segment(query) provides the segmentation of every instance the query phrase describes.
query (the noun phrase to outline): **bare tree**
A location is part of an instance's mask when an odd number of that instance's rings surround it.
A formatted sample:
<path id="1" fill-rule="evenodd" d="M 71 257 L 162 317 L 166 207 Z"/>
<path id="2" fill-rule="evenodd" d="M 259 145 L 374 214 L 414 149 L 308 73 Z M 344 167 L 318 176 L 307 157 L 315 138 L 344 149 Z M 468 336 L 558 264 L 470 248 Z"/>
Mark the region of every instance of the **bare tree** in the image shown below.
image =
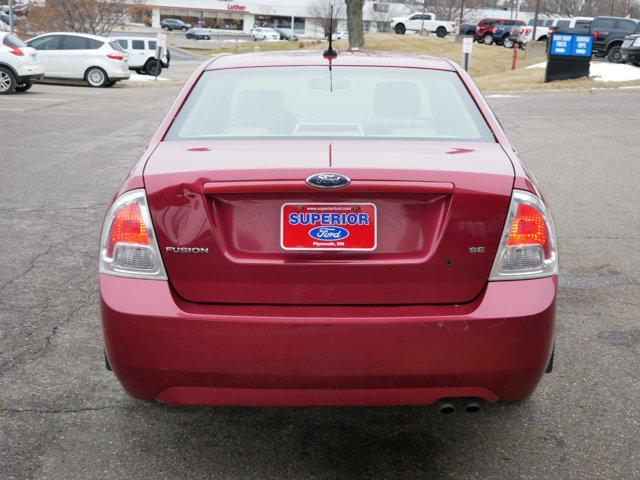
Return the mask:
<path id="1" fill-rule="evenodd" d="M 547 14 L 567 16 L 587 16 L 594 17 L 600 15 L 610 15 L 626 17 L 626 16 L 637 17 L 640 13 L 640 0 L 540 0 L 540 11 Z M 523 9 L 533 9 L 536 0 L 526 0 L 523 4 Z"/>
<path id="2" fill-rule="evenodd" d="M 126 0 L 125 4 L 122 0 L 45 0 L 39 3 L 32 3 L 29 9 L 29 28 L 33 31 L 55 31 L 60 30 L 106 36 L 117 27 L 123 24 L 130 14 L 142 10 L 146 2 L 145 0 Z"/>
<path id="3" fill-rule="evenodd" d="M 345 0 L 347 7 L 347 22 L 349 38 L 349 48 L 361 48 L 364 44 L 363 14 L 364 0 Z"/>
<path id="4" fill-rule="evenodd" d="M 437 19 L 444 20 L 456 20 L 460 17 L 462 5 L 462 0 L 422 0 L 419 4 L 412 2 L 408 3 L 410 13 L 418 11 L 423 11 L 435 14 Z M 485 0 L 464 0 L 464 6 L 465 10 L 473 8 L 482 8 L 492 3 Z"/>
<path id="5" fill-rule="evenodd" d="M 332 32 L 337 31 L 339 19 L 344 16 L 344 4 L 342 0 L 312 0 L 307 7 L 307 14 L 309 15 L 311 22 L 319 27 L 323 30 L 324 36 L 328 36 Z M 333 8 L 333 24 L 331 21 L 331 16 L 332 6 Z"/>

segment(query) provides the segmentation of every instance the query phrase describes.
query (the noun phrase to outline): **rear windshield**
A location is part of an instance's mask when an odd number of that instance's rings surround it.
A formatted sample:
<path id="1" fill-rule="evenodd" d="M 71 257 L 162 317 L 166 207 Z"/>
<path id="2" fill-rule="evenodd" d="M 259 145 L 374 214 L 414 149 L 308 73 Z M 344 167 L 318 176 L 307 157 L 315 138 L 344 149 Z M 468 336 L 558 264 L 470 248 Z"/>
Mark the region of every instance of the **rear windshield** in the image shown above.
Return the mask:
<path id="1" fill-rule="evenodd" d="M 17 37 L 11 34 L 9 34 L 4 37 L 3 44 L 9 47 L 14 48 L 23 48 L 28 46 L 21 40 Z"/>
<path id="2" fill-rule="evenodd" d="M 127 53 L 126 52 L 118 41 L 113 41 L 109 42 L 109 44 L 113 49 L 119 52 Z"/>
<path id="3" fill-rule="evenodd" d="M 421 69 L 365 67 L 334 67 L 331 73 L 327 67 L 266 67 L 207 71 L 197 84 L 182 108 L 167 135 L 166 140 L 177 140 L 238 137 L 386 137 L 444 140 L 495 141 L 481 113 L 456 72 Z"/>

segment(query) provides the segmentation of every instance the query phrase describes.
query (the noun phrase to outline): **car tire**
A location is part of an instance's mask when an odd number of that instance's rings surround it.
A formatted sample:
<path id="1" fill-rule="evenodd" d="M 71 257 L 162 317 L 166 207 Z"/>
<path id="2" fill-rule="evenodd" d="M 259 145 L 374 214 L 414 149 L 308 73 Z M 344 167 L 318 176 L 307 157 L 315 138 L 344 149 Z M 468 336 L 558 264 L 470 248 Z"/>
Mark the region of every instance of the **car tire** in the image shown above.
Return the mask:
<path id="1" fill-rule="evenodd" d="M 207 36 L 203 39 L 209 41 L 211 40 L 211 37 L 209 36 Z"/>
<path id="2" fill-rule="evenodd" d="M 162 66 L 159 64 L 157 60 L 152 58 L 147 61 L 144 67 L 144 71 L 146 75 L 155 76 L 159 76 L 162 70 Z"/>
<path id="3" fill-rule="evenodd" d="M 610 47 L 607 53 L 607 58 L 609 62 L 614 63 L 621 64 L 619 63 L 624 63 L 624 58 L 622 57 L 621 50 L 620 52 L 621 46 L 619 45 L 615 45 L 611 47 Z"/>
<path id="4" fill-rule="evenodd" d="M 443 27 L 441 26 L 437 28 L 435 33 L 438 38 L 442 38 L 446 37 L 447 33 L 447 30 Z"/>
<path id="5" fill-rule="evenodd" d="M 188 30 L 186 27 L 182 27 L 181 29 L 184 33 L 185 32 Z"/>
<path id="6" fill-rule="evenodd" d="M 170 31 L 170 28 L 167 26 L 163 26 L 162 29 L 166 31 Z"/>
<path id="7" fill-rule="evenodd" d="M 483 37 L 483 43 L 486 45 L 491 45 L 495 43 L 495 41 L 492 35 L 490 34 L 488 34 Z"/>
<path id="8" fill-rule="evenodd" d="M 404 35 L 406 32 L 406 28 L 404 24 L 397 24 L 394 29 L 396 34 L 400 35 Z"/>
<path id="9" fill-rule="evenodd" d="M 110 88 L 114 86 L 117 83 L 114 81 L 110 81 L 105 84 L 106 89 L 107 88 Z"/>
<path id="10" fill-rule="evenodd" d="M 12 94 L 16 89 L 17 85 L 17 81 L 16 77 L 10 69 L 4 67 L 0 67 L 0 94 Z"/>
<path id="11" fill-rule="evenodd" d="M 29 90 L 33 86 L 33 82 L 27 81 L 28 82 L 21 83 L 16 85 L 15 90 L 17 92 L 25 92 Z"/>
<path id="12" fill-rule="evenodd" d="M 515 43 L 511 38 L 507 38 L 503 41 L 503 45 L 505 48 L 512 49 L 514 48 Z"/>
<path id="13" fill-rule="evenodd" d="M 85 79 L 90 86 L 96 88 L 102 88 L 106 86 L 109 81 L 108 75 L 102 68 L 98 67 L 91 67 L 86 71 L 85 75 Z"/>

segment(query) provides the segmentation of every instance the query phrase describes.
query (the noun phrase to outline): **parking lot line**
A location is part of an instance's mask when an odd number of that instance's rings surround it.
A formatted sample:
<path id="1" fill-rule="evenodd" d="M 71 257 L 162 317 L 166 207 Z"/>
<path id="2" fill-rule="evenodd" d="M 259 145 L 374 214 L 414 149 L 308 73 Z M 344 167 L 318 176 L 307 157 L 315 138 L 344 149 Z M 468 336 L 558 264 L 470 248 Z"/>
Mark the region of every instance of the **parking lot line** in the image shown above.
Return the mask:
<path id="1" fill-rule="evenodd" d="M 0 107 L 0 111 L 25 111 L 25 109 L 17 108 L 4 108 Z"/>
<path id="2" fill-rule="evenodd" d="M 36 101 L 55 102 L 60 102 L 64 101 L 63 99 L 39 98 L 29 98 L 21 97 L 15 96 L 17 97 L 11 97 L 3 98 L 3 100 L 11 100 L 32 101 Z"/>

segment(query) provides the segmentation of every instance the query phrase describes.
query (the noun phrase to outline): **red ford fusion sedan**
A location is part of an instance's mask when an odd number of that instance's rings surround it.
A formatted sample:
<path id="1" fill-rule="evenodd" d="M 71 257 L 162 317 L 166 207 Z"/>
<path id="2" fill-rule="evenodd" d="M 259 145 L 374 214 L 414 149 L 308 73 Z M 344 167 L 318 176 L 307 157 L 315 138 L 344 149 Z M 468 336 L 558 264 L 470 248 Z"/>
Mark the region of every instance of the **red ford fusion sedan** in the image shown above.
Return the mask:
<path id="1" fill-rule="evenodd" d="M 496 117 L 469 76 L 457 66 L 441 58 L 362 52 L 340 52 L 335 59 L 316 52 L 235 55 L 216 58 L 200 67 L 179 93 L 144 153 L 116 195 L 104 222 L 100 248 L 100 288 L 107 363 L 129 394 L 137 398 L 175 404 L 208 405 L 357 405 L 444 404 L 443 412 L 463 404 L 470 411 L 483 402 L 512 401 L 529 396 L 552 364 L 558 264 L 557 241 L 552 218 L 534 181 L 519 160 Z"/>

